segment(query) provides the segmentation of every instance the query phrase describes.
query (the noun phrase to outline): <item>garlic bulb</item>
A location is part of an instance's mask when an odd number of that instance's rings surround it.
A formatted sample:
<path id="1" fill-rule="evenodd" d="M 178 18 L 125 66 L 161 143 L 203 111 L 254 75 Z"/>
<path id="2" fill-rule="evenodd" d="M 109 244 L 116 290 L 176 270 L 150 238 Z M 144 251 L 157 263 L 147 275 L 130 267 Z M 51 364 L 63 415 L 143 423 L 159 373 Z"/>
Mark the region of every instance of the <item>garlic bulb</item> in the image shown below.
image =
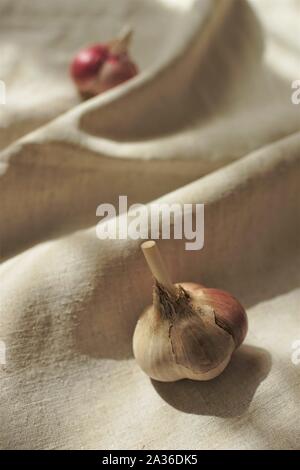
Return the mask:
<path id="1" fill-rule="evenodd" d="M 185 283 L 174 285 L 171 282 L 155 242 L 149 241 L 142 244 L 143 251 L 150 268 L 156 280 L 153 295 L 153 305 L 148 307 L 141 316 L 136 326 L 133 339 L 133 349 L 135 358 L 144 372 L 151 377 L 160 381 L 174 381 L 186 378 L 197 380 L 209 380 L 219 375 L 225 368 L 229 362 L 233 352 L 244 340 L 247 330 L 247 317 L 244 309 L 238 301 L 228 293 L 217 289 L 206 288 L 199 284 Z"/>

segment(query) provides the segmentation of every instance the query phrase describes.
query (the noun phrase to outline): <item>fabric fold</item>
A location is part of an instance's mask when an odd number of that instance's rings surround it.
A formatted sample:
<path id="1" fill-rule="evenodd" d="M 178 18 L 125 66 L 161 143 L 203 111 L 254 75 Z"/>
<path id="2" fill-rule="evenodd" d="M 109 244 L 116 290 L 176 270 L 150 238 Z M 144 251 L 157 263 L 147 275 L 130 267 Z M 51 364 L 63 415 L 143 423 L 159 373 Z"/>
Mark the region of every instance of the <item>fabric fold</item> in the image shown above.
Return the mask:
<path id="1" fill-rule="evenodd" d="M 1 0 L 1 63 L 4 79 L 8 81 L 10 107 L 1 109 L 0 152 L 0 254 L 0 344 L 6 347 L 6 365 L 0 364 L 0 448 L 23 449 L 296 449 L 300 446 L 297 410 L 299 406 L 299 366 L 293 359 L 294 344 L 299 339 L 300 265 L 299 217 L 300 209 L 300 108 L 291 103 L 291 77 L 273 70 L 264 50 L 269 44 L 252 7 L 245 1 L 185 0 L 138 0 L 89 2 L 89 6 L 80 1 L 47 3 Z M 173 281 L 192 281 L 230 291 L 248 308 L 249 332 L 244 345 L 235 353 L 229 366 L 217 379 L 206 383 L 192 381 L 164 384 L 148 379 L 138 367 L 132 356 L 132 336 L 137 319 L 151 299 L 152 279 L 140 250 L 140 240 L 98 240 L 96 230 L 99 219 L 95 212 L 100 203 L 110 203 L 117 207 L 120 194 L 128 196 L 128 206 L 134 203 L 205 204 L 204 249 L 187 252 L 184 240 L 158 240 Z M 137 28 L 132 52 L 141 68 L 141 75 L 114 90 L 80 104 L 66 74 L 69 59 L 84 42 L 99 40 L 99 24 L 103 40 L 109 39 L 127 21 Z"/>
<path id="2" fill-rule="evenodd" d="M 160 242 L 174 281 L 193 280 L 230 290 L 248 307 L 250 325 L 246 345 L 236 355 L 231 366 L 210 386 L 185 382 L 179 386 L 153 384 L 145 377 L 131 358 L 131 338 L 138 315 L 151 299 L 151 278 L 139 249 L 139 241 L 100 241 L 96 239 L 95 227 L 35 246 L 1 265 L 1 333 L 8 346 L 8 363 L 1 375 L 6 378 L 5 392 L 9 397 L 10 407 L 8 412 L 2 411 L 5 430 L 2 440 L 4 447 L 23 446 L 33 448 L 111 448 L 111 434 L 120 447 L 139 448 L 146 443 L 147 448 L 161 446 L 162 427 L 153 435 L 151 421 L 159 423 L 175 438 L 169 426 L 184 430 L 176 433 L 176 446 L 192 448 L 255 448 L 261 445 L 267 448 L 295 448 L 299 445 L 297 423 L 293 407 L 287 408 L 284 404 L 296 399 L 297 374 L 290 360 L 289 341 L 293 340 L 297 330 L 297 311 L 299 303 L 299 244 L 296 217 L 299 212 L 300 135 L 296 134 L 242 159 L 158 200 L 162 202 L 205 202 L 205 248 L 199 252 L 186 252 L 182 241 L 169 240 Z M 272 428 L 263 426 L 270 413 L 269 402 L 274 403 L 273 413 L 277 423 L 289 421 L 288 434 L 275 439 Z M 213 414 L 232 417 L 231 425 L 213 418 Z M 256 424 L 263 427 L 263 439 L 256 441 Z M 190 399 L 194 405 L 191 415 L 177 412 L 178 407 L 187 412 Z M 235 373 L 244 379 L 243 392 L 237 387 Z M 249 405 L 235 408 L 235 402 L 242 402 L 250 394 Z M 171 441 L 164 434 L 164 448 L 171 448 Z M 137 394 L 141 395 L 139 410 L 134 411 Z M 242 426 L 243 434 L 236 430 L 233 422 Z M 231 401 L 221 397 L 225 393 L 231 393 Z M 251 404 L 252 396 L 260 385 L 255 401 Z M 89 403 L 92 414 L 87 413 L 84 403 Z M 14 409 L 14 422 L 10 423 L 10 411 Z M 222 440 L 215 442 L 215 433 L 222 435 Z M 132 418 L 128 423 L 128 408 L 132 410 Z M 201 434 L 200 430 L 209 427 L 209 433 Z M 209 394 L 208 406 L 201 405 Z M 270 352 L 274 363 L 270 373 Z M 27 427 L 21 426 L 26 418 Z M 190 431 L 187 439 L 185 428 Z"/>

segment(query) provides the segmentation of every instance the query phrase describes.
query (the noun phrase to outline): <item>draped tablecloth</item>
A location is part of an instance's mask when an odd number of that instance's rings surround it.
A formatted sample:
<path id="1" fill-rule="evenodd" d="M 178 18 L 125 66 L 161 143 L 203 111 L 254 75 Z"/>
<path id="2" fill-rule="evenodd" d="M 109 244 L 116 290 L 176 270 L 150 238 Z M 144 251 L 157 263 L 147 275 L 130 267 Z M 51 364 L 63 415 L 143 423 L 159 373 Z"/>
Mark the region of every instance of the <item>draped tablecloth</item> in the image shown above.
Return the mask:
<path id="1" fill-rule="evenodd" d="M 6 83 L 6 105 L 0 105 L 0 190 L 1 196 L 0 339 L 6 350 L 6 363 L 0 366 L 0 447 L 39 449 L 295 449 L 300 447 L 300 356 L 293 348 L 300 339 L 300 242 L 300 107 L 291 102 L 291 81 L 300 79 L 299 30 L 300 5 L 298 1 L 188 0 L 114 0 L 74 1 L 0 0 L 0 79 Z M 96 236 L 96 208 L 101 202 L 116 204 L 120 195 L 128 195 L 128 203 L 205 203 L 205 242 L 202 251 L 185 251 L 184 240 L 164 240 L 159 243 L 174 281 L 194 281 L 229 290 L 246 306 L 249 317 L 249 332 L 244 345 L 235 353 L 228 368 L 215 380 L 203 383 L 185 380 L 174 383 L 154 382 L 142 373 L 132 357 L 132 335 L 139 314 L 151 300 L 151 277 L 140 250 L 140 240 L 99 240 Z M 135 30 L 131 52 L 142 72 L 131 81 L 81 104 L 68 76 L 68 64 L 75 51 L 84 44 L 108 40 L 126 24 Z"/>

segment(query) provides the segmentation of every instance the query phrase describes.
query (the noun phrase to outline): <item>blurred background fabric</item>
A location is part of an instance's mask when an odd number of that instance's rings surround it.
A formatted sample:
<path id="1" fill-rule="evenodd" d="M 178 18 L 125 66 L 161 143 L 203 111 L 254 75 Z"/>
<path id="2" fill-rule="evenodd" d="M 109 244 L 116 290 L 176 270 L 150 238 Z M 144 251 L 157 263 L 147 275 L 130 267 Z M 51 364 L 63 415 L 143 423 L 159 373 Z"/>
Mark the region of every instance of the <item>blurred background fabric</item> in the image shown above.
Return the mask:
<path id="1" fill-rule="evenodd" d="M 79 448 L 88 449 L 300 449 L 300 427 L 297 415 L 300 399 L 300 366 L 292 361 L 293 345 L 300 337 L 299 317 L 300 293 L 300 190 L 300 107 L 292 103 L 292 80 L 300 79 L 299 0 L 109 0 L 78 1 L 0 0 L 0 79 L 6 83 L 6 105 L 0 105 L 0 191 L 1 198 L 0 339 L 6 346 L 6 365 L 0 365 L 0 447 L 39 449 Z M 132 356 L 131 338 L 138 316 L 151 299 L 151 278 L 140 251 L 138 240 L 98 240 L 96 236 L 96 208 L 101 202 L 117 204 L 119 195 L 127 194 L 129 204 L 158 202 L 205 203 L 205 244 L 201 252 L 185 252 L 183 239 L 159 241 L 174 281 L 194 281 L 231 291 L 246 306 L 249 316 L 249 332 L 245 344 L 234 355 L 231 363 L 220 377 L 205 384 L 186 380 L 167 384 L 150 380 L 139 369 Z M 82 104 L 68 76 L 68 64 L 81 46 L 113 38 L 127 24 L 135 29 L 131 52 L 142 71 L 136 78 Z"/>

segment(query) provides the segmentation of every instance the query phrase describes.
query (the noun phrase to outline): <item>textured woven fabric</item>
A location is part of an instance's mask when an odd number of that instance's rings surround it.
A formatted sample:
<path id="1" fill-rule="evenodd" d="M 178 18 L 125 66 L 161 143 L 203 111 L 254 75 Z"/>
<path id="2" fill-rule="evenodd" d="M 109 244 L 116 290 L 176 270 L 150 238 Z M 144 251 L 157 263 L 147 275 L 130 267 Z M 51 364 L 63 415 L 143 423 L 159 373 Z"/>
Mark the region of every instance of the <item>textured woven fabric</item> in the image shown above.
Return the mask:
<path id="1" fill-rule="evenodd" d="M 0 195 L 1 199 L 0 340 L 6 344 L 6 365 L 0 365 L 0 448 L 58 449 L 62 448 L 105 449 L 300 449 L 300 426 L 298 416 L 300 397 L 300 366 L 293 359 L 293 343 L 300 339 L 300 241 L 300 107 L 291 103 L 291 81 L 300 77 L 297 32 L 298 1 L 254 1 L 251 6 L 243 0 L 174 0 L 74 1 L 0 0 L 0 78 L 7 83 L 7 105 L 0 105 Z M 235 353 L 229 366 L 216 380 L 204 383 L 186 380 L 173 383 L 159 383 L 146 377 L 132 358 L 132 335 L 139 314 L 151 300 L 151 277 L 141 253 L 138 240 L 98 240 L 96 236 L 96 207 L 103 202 L 116 204 L 120 194 L 128 194 L 128 202 L 205 203 L 205 242 L 202 251 L 186 252 L 183 240 L 164 240 L 159 243 L 174 281 L 193 281 L 229 290 L 246 306 L 249 318 L 249 332 L 244 345 Z M 142 71 L 135 79 L 81 105 L 66 72 L 70 57 L 83 44 L 112 38 L 127 23 L 136 30 L 131 50 Z M 278 19 L 270 3 L 289 19 L 287 36 L 277 26 Z"/>

